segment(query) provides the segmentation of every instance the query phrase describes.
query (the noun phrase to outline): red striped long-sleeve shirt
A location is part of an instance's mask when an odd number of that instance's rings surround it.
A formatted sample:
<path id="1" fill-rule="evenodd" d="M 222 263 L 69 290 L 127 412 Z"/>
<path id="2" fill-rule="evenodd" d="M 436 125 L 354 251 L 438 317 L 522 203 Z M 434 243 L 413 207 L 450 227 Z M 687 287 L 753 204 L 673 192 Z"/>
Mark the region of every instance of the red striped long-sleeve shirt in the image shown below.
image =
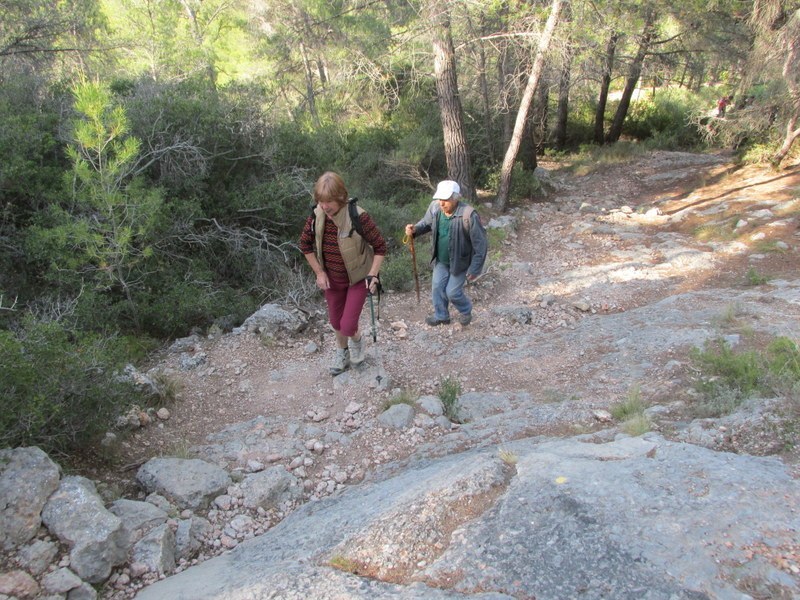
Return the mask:
<path id="1" fill-rule="evenodd" d="M 322 243 L 323 261 L 329 277 L 338 281 L 348 281 L 348 275 L 339 248 L 337 239 L 338 235 L 338 229 L 331 219 L 325 216 L 325 226 Z M 385 256 L 387 249 L 386 243 L 373 219 L 366 212 L 362 212 L 359 216 L 364 239 L 372 247 L 375 254 Z M 315 253 L 314 215 L 312 213 L 307 219 L 301 234 L 299 246 L 302 253 L 306 254 Z"/>

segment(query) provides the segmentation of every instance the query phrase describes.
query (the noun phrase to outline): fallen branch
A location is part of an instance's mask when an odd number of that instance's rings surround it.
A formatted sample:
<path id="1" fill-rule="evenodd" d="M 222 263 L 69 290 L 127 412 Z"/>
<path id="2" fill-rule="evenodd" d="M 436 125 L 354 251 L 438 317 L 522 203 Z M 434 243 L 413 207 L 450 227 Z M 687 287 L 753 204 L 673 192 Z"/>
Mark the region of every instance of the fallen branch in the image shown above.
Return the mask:
<path id="1" fill-rule="evenodd" d="M 0 311 L 14 311 L 16 310 L 16 306 L 18 302 L 18 296 L 16 297 L 15 298 L 11 306 L 7 307 L 3 306 L 4 297 L 1 293 L 0 296 Z"/>

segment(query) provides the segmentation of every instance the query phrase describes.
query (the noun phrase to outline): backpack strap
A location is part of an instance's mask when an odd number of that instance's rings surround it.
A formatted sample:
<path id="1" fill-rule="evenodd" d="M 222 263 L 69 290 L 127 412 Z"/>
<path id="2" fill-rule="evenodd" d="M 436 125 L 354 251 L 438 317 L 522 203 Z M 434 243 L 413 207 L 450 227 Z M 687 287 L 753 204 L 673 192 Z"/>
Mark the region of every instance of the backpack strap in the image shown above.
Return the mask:
<path id="1" fill-rule="evenodd" d="M 472 206 L 468 204 L 464 204 L 464 210 L 462 215 L 463 225 L 466 232 L 469 233 L 471 225 L 471 217 L 474 210 Z"/>
<path id="2" fill-rule="evenodd" d="M 348 201 L 348 207 L 351 224 L 351 229 L 347 237 L 352 237 L 353 230 L 363 238 L 364 236 L 362 225 L 360 219 L 360 214 L 364 211 L 357 206 L 358 198 L 350 198 Z"/>
<path id="3" fill-rule="evenodd" d="M 351 237 L 354 231 L 364 238 L 362 225 L 360 219 L 360 214 L 365 211 L 357 206 L 358 198 L 350 198 L 348 201 L 348 208 L 351 224 L 351 228 L 348 237 Z M 316 215 L 315 210 L 317 206 L 315 203 L 310 206 L 310 213 L 316 220 Z"/>

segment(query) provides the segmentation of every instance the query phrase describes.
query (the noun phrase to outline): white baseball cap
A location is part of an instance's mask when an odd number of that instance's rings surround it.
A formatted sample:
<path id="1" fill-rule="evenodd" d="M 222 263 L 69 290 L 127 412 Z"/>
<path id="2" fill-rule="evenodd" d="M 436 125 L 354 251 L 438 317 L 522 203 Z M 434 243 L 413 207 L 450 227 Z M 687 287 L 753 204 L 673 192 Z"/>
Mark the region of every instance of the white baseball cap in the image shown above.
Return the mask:
<path id="1" fill-rule="evenodd" d="M 439 183 L 432 199 L 444 200 L 448 200 L 455 194 L 460 194 L 460 187 L 455 181 L 445 180 Z"/>

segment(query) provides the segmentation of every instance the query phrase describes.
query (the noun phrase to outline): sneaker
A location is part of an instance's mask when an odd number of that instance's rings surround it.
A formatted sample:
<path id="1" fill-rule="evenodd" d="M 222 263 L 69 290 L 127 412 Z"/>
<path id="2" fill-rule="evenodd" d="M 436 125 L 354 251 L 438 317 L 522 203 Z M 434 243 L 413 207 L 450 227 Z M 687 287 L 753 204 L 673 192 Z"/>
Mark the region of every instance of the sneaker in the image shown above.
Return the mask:
<path id="1" fill-rule="evenodd" d="M 450 319 L 448 318 L 439 320 L 435 316 L 431 315 L 425 318 L 425 323 L 430 326 L 436 326 L 444 324 L 450 324 Z"/>
<path id="2" fill-rule="evenodd" d="M 342 349 L 338 348 L 330 368 L 330 372 L 332 376 L 336 376 L 342 373 L 349 368 L 350 364 L 349 350 L 346 348 Z"/>
<path id="3" fill-rule="evenodd" d="M 463 314 L 463 313 L 459 315 L 458 319 L 459 323 L 463 326 L 465 326 L 469 325 L 472 319 L 472 314 L 470 313 Z"/>
<path id="4" fill-rule="evenodd" d="M 353 365 L 360 365 L 365 359 L 365 347 L 366 343 L 364 334 L 358 341 L 354 341 L 351 337 L 348 341 L 348 343 L 350 358 L 350 363 Z"/>

